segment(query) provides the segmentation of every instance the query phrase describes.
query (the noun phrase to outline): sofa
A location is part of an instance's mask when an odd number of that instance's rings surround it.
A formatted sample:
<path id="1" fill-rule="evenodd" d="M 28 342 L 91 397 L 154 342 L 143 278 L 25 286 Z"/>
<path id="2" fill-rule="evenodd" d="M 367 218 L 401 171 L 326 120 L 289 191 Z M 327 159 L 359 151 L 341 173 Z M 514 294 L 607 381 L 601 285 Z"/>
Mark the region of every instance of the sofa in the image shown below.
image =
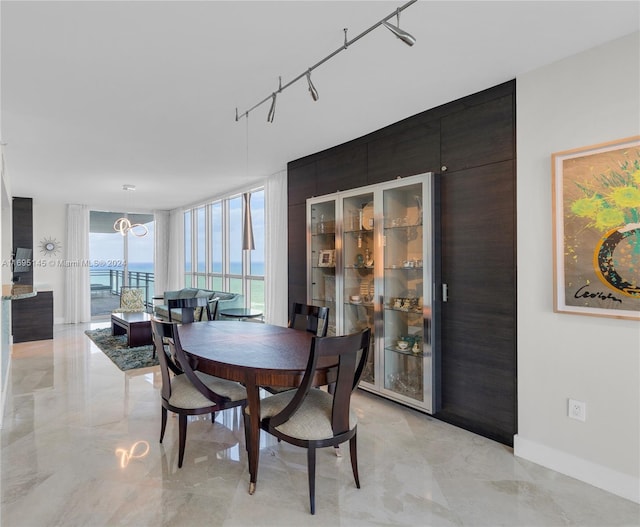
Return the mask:
<path id="1" fill-rule="evenodd" d="M 157 317 L 164 319 L 169 319 L 168 304 L 169 299 L 199 298 L 203 297 L 208 298 L 210 302 L 218 300 L 216 319 L 220 318 L 220 312 L 226 309 L 233 308 L 240 308 L 244 307 L 244 303 L 243 296 L 239 294 L 195 288 L 185 288 L 175 291 L 165 291 L 163 297 L 163 303 L 159 305 L 154 305 L 154 312 Z M 181 321 L 182 309 L 173 309 L 171 315 L 172 320 L 179 322 Z M 199 308 L 197 308 L 195 314 L 196 321 L 200 318 Z"/>

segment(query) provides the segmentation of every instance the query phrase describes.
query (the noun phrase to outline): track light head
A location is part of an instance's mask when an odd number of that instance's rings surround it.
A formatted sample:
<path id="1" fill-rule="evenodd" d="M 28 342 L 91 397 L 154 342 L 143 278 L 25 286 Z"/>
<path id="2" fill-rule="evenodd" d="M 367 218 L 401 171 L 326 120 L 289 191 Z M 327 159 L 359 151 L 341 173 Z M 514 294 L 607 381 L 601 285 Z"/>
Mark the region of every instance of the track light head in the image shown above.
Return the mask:
<path id="1" fill-rule="evenodd" d="M 313 84 L 311 80 L 311 70 L 309 70 L 306 75 L 307 77 L 308 85 L 308 89 L 311 96 L 314 101 L 316 101 L 319 99 L 319 95 L 317 90 Z"/>
<path id="2" fill-rule="evenodd" d="M 273 122 L 275 114 L 276 98 L 276 93 L 272 93 L 272 100 L 267 119 L 268 122 L 271 123 Z"/>
<path id="3" fill-rule="evenodd" d="M 412 35 L 405 31 L 400 28 L 400 9 L 398 9 L 396 13 L 397 21 L 397 26 L 395 26 L 386 21 L 387 20 L 382 21 L 382 24 L 407 45 L 412 46 L 415 44 L 416 40 Z"/>
<path id="4" fill-rule="evenodd" d="M 412 46 L 415 44 L 416 40 L 412 35 L 393 25 L 385 21 L 381 23 L 407 45 Z"/>

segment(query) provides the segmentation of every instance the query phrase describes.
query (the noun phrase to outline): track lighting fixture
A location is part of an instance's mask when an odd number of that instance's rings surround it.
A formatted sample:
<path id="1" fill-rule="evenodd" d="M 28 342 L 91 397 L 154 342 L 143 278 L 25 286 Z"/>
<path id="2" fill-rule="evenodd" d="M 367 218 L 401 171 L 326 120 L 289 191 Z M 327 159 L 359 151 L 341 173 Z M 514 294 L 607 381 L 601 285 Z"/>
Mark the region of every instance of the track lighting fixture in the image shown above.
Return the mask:
<path id="1" fill-rule="evenodd" d="M 386 20 L 381 23 L 407 45 L 412 46 L 415 44 L 416 40 L 412 35 L 404 31 L 399 27 L 400 23 L 400 10 L 398 9 L 396 14 L 397 18 L 397 27 L 387 22 Z"/>
<path id="2" fill-rule="evenodd" d="M 308 86 L 309 92 L 313 100 L 316 101 L 319 99 L 319 95 L 316 89 L 311 80 L 311 70 L 308 70 L 306 76 L 307 76 Z"/>
<path id="3" fill-rule="evenodd" d="M 281 77 L 278 90 L 265 98 L 241 114 L 236 110 L 235 120 L 238 121 L 242 117 L 248 118 L 248 114 L 255 109 L 271 99 L 271 104 L 267 119 L 268 122 L 273 122 L 275 114 L 276 96 L 284 90 L 299 80 L 306 76 L 308 84 L 308 89 L 311 96 L 314 101 L 319 100 L 319 94 L 311 80 L 311 72 L 318 67 L 323 64 L 379 26 L 383 26 L 390 30 L 395 36 L 411 47 L 416 41 L 416 37 L 399 28 L 400 12 L 416 2 L 418 0 L 411 0 L 361 33 L 351 40 L 347 40 L 347 29 L 344 29 L 344 42 L 340 47 L 330 54 L 284 85 L 283 86 Z M 397 18 L 397 26 L 389 23 L 388 20 L 394 16 Z"/>

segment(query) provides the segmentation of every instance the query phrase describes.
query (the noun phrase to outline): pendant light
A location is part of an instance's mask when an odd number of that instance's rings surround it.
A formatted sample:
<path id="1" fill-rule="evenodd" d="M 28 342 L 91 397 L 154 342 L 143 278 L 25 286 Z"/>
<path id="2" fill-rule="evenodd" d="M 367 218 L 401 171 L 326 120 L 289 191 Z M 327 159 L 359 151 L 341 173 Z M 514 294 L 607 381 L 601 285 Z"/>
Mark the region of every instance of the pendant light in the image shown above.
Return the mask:
<path id="1" fill-rule="evenodd" d="M 138 223 L 136 224 L 132 224 L 128 217 L 126 211 L 124 215 L 116 220 L 113 227 L 115 231 L 120 233 L 123 237 L 130 233 L 134 236 L 139 237 L 144 237 L 148 232 L 148 228 L 143 224 Z M 131 184 L 124 184 L 121 189 L 126 192 L 132 192 L 136 190 L 136 186 Z"/>
<path id="2" fill-rule="evenodd" d="M 255 248 L 252 225 L 252 220 L 250 203 L 251 193 L 245 192 L 243 195 L 243 213 L 242 250 L 254 250 Z M 247 116 L 246 123 L 246 173 L 248 177 L 249 165 L 249 120 Z M 273 104 L 275 107 L 275 92 L 273 95 Z"/>

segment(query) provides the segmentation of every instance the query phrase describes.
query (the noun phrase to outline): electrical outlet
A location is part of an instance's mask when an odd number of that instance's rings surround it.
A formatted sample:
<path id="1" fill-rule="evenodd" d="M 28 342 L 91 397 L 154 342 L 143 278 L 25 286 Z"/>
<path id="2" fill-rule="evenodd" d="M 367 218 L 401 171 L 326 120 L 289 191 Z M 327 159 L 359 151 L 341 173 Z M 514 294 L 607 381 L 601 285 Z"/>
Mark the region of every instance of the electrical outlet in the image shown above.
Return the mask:
<path id="1" fill-rule="evenodd" d="M 572 399 L 568 399 L 568 417 L 578 420 L 582 421 L 586 421 L 586 403 L 584 402 Z"/>

